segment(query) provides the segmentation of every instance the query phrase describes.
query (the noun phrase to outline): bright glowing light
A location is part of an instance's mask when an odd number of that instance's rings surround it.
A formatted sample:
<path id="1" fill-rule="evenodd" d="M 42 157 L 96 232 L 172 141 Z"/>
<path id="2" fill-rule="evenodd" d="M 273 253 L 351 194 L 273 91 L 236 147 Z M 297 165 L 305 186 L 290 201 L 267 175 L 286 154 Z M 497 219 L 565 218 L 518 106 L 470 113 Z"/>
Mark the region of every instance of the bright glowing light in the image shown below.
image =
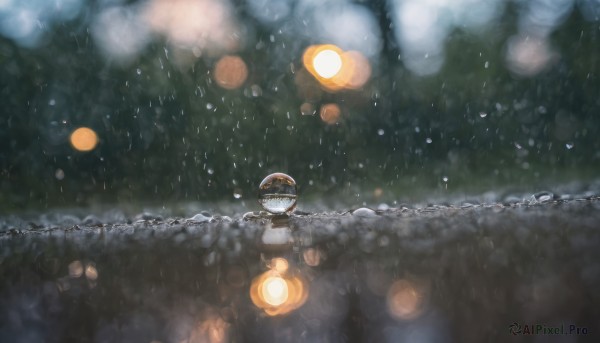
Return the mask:
<path id="1" fill-rule="evenodd" d="M 214 68 L 214 78 L 219 86 L 225 89 L 231 90 L 239 88 L 245 81 L 248 75 L 248 71 L 245 62 L 240 57 L 227 55 L 221 58 L 216 64 Z"/>
<path id="2" fill-rule="evenodd" d="M 338 105 L 333 103 L 329 103 L 331 104 L 326 104 L 321 107 L 320 114 L 321 119 L 326 123 L 330 125 L 337 123 L 341 114 L 341 111 Z"/>
<path id="3" fill-rule="evenodd" d="M 265 301 L 269 304 L 273 306 L 278 306 L 284 303 L 288 298 L 288 287 L 286 282 L 283 278 L 275 276 L 276 277 L 270 277 L 265 280 L 263 284 L 262 290 L 262 294 Z"/>
<path id="4" fill-rule="evenodd" d="M 70 138 L 70 142 L 74 149 L 84 152 L 90 151 L 94 149 L 98 143 L 98 139 L 97 135 L 94 130 L 86 127 L 82 127 L 77 129 L 71 134 Z"/>
<path id="5" fill-rule="evenodd" d="M 363 54 L 358 51 L 344 51 L 334 45 L 321 45 L 311 46 L 306 49 L 303 56 L 303 63 L 307 71 L 328 91 L 338 91 L 344 89 L 359 89 L 367 82 L 371 75 L 371 67 L 369 61 Z M 302 93 L 306 93 L 305 89 Z"/>
<path id="6" fill-rule="evenodd" d="M 342 60 L 340 54 L 333 50 L 328 49 L 320 52 L 314 57 L 313 62 L 314 67 L 316 71 L 321 77 L 326 78 L 331 78 L 337 74 L 341 70 L 342 66 Z"/>
<path id="7" fill-rule="evenodd" d="M 297 269 L 290 272 L 289 267 L 289 262 L 283 258 L 274 258 L 271 262 L 270 269 L 262 274 L 253 279 L 250 289 L 250 295 L 252 302 L 269 316 L 275 316 L 288 313 L 300 307 L 306 302 L 308 295 L 308 285 Z M 285 272 L 280 273 L 277 269 L 281 270 L 285 269 Z M 286 265 L 284 269 L 282 265 Z"/>

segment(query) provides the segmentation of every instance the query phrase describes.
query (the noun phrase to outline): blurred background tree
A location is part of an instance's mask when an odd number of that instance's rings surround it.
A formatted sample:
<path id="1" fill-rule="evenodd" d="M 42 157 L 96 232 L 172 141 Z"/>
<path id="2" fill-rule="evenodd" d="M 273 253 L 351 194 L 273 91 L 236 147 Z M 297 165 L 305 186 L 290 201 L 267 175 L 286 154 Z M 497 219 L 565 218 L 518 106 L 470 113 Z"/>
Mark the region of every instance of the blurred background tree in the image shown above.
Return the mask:
<path id="1" fill-rule="evenodd" d="M 258 183 L 267 174 L 278 170 L 293 175 L 307 198 L 339 193 L 355 202 L 383 199 L 409 201 L 422 192 L 480 191 L 512 186 L 525 190 L 594 177 L 600 165 L 598 60 L 600 51 L 599 2 L 594 0 L 476 1 L 265 1 L 167 0 L 127 1 L 42 0 L 25 2 L 5 1 L 0 4 L 0 92 L 3 104 L 0 113 L 0 208 L 45 207 L 127 202 L 209 201 L 254 199 Z M 333 44 L 342 51 L 356 51 L 368 62 L 366 83 L 332 90 L 302 60 L 307 48 L 316 44 Z M 99 137 L 92 151 L 77 151 L 69 138 L 78 127 L 90 127 Z M 221 77 L 217 69 L 224 56 L 235 57 L 233 65 L 224 65 Z"/>

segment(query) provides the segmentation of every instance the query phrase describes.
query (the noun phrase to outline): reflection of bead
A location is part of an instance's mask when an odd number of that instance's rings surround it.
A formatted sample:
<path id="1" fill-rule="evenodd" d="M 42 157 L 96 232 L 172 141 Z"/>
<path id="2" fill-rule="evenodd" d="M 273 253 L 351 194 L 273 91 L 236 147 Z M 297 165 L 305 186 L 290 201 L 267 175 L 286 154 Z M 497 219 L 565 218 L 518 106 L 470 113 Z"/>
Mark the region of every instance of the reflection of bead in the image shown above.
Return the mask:
<path id="1" fill-rule="evenodd" d="M 260 184 L 258 198 L 259 202 L 263 207 L 266 210 L 274 214 L 281 214 L 293 211 L 296 205 L 297 193 L 296 183 L 293 178 L 288 175 L 281 173 L 275 173 L 267 176 Z"/>

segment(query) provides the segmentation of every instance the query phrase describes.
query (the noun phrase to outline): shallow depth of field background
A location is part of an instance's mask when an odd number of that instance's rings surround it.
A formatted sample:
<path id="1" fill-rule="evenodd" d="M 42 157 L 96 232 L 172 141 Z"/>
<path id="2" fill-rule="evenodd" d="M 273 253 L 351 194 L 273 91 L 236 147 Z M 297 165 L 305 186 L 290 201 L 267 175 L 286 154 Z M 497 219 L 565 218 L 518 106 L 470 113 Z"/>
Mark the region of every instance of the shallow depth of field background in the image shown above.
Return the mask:
<path id="1" fill-rule="evenodd" d="M 556 185 L 596 178 L 600 165 L 600 83 L 598 79 L 600 48 L 600 0 L 399 0 L 377 1 L 318 0 L 234 1 L 202 0 L 93 1 L 79 0 L 0 0 L 0 209 L 40 208 L 108 203 L 146 202 L 164 204 L 182 201 L 255 201 L 257 185 L 265 175 L 278 170 L 293 175 L 305 200 L 338 195 L 345 202 L 410 201 L 426 194 L 483 192 L 509 188 L 525 191 L 551 190 Z"/>

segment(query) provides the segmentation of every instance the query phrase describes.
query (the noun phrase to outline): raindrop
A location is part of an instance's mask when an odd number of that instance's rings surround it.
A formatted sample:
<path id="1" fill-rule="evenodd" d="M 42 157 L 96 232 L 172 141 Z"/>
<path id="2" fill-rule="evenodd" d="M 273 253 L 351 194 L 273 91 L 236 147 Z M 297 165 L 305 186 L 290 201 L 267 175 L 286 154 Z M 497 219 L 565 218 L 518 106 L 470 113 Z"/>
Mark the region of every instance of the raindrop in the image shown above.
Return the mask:
<path id="1" fill-rule="evenodd" d="M 210 168 L 208 168 L 207 171 L 208 174 L 211 175 L 214 173 L 214 170 Z"/>
<path id="2" fill-rule="evenodd" d="M 206 109 L 208 110 L 212 110 L 214 107 L 215 106 L 211 103 L 207 103 L 206 105 Z"/>
<path id="3" fill-rule="evenodd" d="M 251 88 L 253 98 L 254 97 L 258 97 L 262 95 L 262 90 L 260 86 L 256 85 L 252 85 Z"/>
<path id="4" fill-rule="evenodd" d="M 426 142 L 427 144 L 431 144 L 432 143 L 432 139 L 428 137 L 427 139 L 426 137 Z"/>
<path id="5" fill-rule="evenodd" d="M 235 192 L 234 190 L 233 196 L 235 199 L 239 199 L 243 197 L 242 196 L 241 192 L 240 192 L 236 190 Z"/>
<path id="6" fill-rule="evenodd" d="M 283 173 L 275 173 L 270 175 L 269 175 L 260 183 L 258 199 L 262 207 L 266 210 L 274 214 L 280 214 L 293 211 L 296 205 L 297 195 L 297 190 L 296 183 L 292 177 Z"/>
<path id="7" fill-rule="evenodd" d="M 353 216 L 366 218 L 369 217 L 374 217 L 376 216 L 376 212 L 373 210 L 368 208 L 362 207 L 364 208 L 359 208 L 353 211 L 352 214 Z"/>
<path id="8" fill-rule="evenodd" d="M 55 171 L 55 176 L 57 180 L 63 180 L 65 176 L 64 171 L 60 168 Z"/>
<path id="9" fill-rule="evenodd" d="M 481 118 L 485 118 L 487 115 L 488 114 L 484 112 L 480 112 L 479 115 Z"/>
<path id="10" fill-rule="evenodd" d="M 447 183 L 449 179 L 447 176 L 443 176 L 442 181 L 443 179 L 443 182 Z"/>
<path id="11" fill-rule="evenodd" d="M 555 198 L 554 194 L 548 191 L 544 191 L 533 194 L 530 200 L 530 204 L 541 203 L 551 201 Z"/>
<path id="12" fill-rule="evenodd" d="M 136 71 L 137 74 L 140 75 L 141 75 L 142 72 L 140 68 L 137 68 Z"/>
<path id="13" fill-rule="evenodd" d="M 484 64 L 484 68 L 486 69 L 489 68 L 489 61 L 486 61 Z"/>
<path id="14" fill-rule="evenodd" d="M 50 106 L 54 106 L 56 103 L 55 99 L 50 99 L 49 104 Z"/>
<path id="15" fill-rule="evenodd" d="M 383 134 L 385 133 L 383 129 L 379 129 L 377 132 L 379 136 L 385 135 Z"/>
<path id="16" fill-rule="evenodd" d="M 189 221 L 200 222 L 209 222 L 212 218 L 212 216 L 206 215 L 202 213 L 199 213 L 188 219 Z"/>
<path id="17" fill-rule="evenodd" d="M 574 143 L 570 142 L 569 142 L 565 144 L 566 148 L 569 150 L 570 150 L 574 147 Z"/>

